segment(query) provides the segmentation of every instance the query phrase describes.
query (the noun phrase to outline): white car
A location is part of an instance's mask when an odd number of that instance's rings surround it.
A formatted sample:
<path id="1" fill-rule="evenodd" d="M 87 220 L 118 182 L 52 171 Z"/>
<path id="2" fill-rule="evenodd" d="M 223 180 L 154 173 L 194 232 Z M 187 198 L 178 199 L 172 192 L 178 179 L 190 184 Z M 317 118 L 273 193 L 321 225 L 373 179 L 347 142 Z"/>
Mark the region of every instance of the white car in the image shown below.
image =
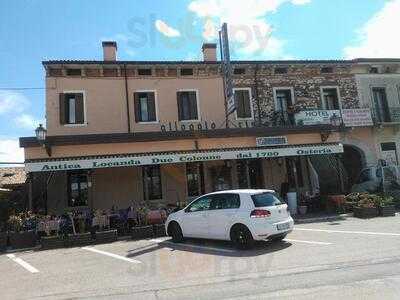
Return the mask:
<path id="1" fill-rule="evenodd" d="M 235 246 L 241 249 L 251 248 L 256 240 L 282 240 L 289 233 L 293 230 L 294 222 L 288 211 L 288 206 L 282 202 L 273 190 L 239 190 L 230 190 L 211 193 L 204 195 L 194 200 L 183 209 L 169 215 L 165 225 L 167 235 L 172 237 L 173 242 L 181 242 L 185 237 L 200 238 L 223 240 L 231 240 Z"/>

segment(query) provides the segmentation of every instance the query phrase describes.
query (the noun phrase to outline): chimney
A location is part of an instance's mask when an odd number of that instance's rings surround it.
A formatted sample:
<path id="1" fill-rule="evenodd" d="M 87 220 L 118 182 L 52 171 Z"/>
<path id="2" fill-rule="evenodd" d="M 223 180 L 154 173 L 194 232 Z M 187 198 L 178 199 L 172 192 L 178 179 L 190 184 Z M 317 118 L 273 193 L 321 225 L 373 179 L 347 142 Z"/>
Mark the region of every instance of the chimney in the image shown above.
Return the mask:
<path id="1" fill-rule="evenodd" d="M 116 58 L 117 52 L 117 43 L 114 41 L 104 41 L 102 42 L 103 50 L 103 57 L 104 61 L 116 61 L 117 57 Z"/>
<path id="2" fill-rule="evenodd" d="M 203 60 L 206 62 L 215 62 L 217 61 L 217 57 L 216 52 L 217 44 L 215 43 L 204 43 L 202 47 L 203 56 Z"/>

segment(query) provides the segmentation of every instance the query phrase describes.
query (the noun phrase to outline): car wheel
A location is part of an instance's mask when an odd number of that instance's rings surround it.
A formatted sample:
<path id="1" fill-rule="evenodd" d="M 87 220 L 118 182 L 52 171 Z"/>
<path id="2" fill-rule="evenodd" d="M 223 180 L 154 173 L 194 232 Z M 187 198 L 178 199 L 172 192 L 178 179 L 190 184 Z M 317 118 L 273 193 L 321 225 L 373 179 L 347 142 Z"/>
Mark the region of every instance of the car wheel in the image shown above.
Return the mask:
<path id="1" fill-rule="evenodd" d="M 170 233 L 171 238 L 172 236 L 172 241 L 175 243 L 179 243 L 183 241 L 183 236 L 181 228 L 178 223 L 174 222 L 169 226 L 171 226 Z"/>
<path id="2" fill-rule="evenodd" d="M 274 242 L 281 242 L 282 240 L 286 238 L 287 234 L 285 234 L 283 235 L 277 236 L 272 238 L 271 241 Z"/>
<path id="3" fill-rule="evenodd" d="M 247 227 L 243 225 L 237 225 L 232 229 L 231 240 L 235 247 L 242 250 L 245 249 L 251 249 L 254 245 L 254 240 L 251 233 Z"/>

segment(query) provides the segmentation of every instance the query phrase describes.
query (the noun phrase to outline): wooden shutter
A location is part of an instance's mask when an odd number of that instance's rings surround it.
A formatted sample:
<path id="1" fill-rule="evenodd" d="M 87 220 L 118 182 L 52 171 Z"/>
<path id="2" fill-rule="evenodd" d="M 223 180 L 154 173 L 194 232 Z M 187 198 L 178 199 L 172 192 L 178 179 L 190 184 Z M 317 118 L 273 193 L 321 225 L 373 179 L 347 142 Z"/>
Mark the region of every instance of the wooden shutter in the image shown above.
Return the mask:
<path id="1" fill-rule="evenodd" d="M 67 104 L 66 98 L 64 93 L 60 93 L 59 96 L 59 106 L 60 120 L 60 124 L 65 125 L 67 121 L 67 113 L 68 111 L 66 106 Z"/>
<path id="2" fill-rule="evenodd" d="M 245 114 L 244 103 L 244 95 L 243 90 L 236 90 L 234 94 L 235 98 L 235 102 L 237 113 L 237 117 L 240 118 L 244 118 Z"/>
<path id="3" fill-rule="evenodd" d="M 140 106 L 139 93 L 134 93 L 134 104 L 135 118 L 135 122 L 140 122 L 141 120 L 141 113 Z"/>
<path id="4" fill-rule="evenodd" d="M 193 120 L 196 119 L 198 119 L 197 105 L 197 101 L 196 92 L 189 92 L 189 106 L 190 116 L 189 118 Z"/>
<path id="5" fill-rule="evenodd" d="M 156 113 L 155 100 L 155 96 L 154 92 L 151 92 L 147 93 L 147 105 L 149 120 L 147 121 L 156 121 Z"/>
<path id="6" fill-rule="evenodd" d="M 183 93 L 185 92 L 177 92 L 177 98 L 178 114 L 178 120 L 180 121 L 184 119 L 183 110 Z"/>
<path id="7" fill-rule="evenodd" d="M 251 101 L 252 101 L 250 97 L 250 92 L 247 90 L 243 92 L 243 100 L 244 114 L 245 118 L 250 118 L 251 116 Z"/>
<path id="8" fill-rule="evenodd" d="M 75 113 L 76 123 L 78 124 L 82 124 L 85 122 L 84 117 L 84 102 L 83 95 L 82 93 L 78 93 L 76 94 L 75 95 Z"/>

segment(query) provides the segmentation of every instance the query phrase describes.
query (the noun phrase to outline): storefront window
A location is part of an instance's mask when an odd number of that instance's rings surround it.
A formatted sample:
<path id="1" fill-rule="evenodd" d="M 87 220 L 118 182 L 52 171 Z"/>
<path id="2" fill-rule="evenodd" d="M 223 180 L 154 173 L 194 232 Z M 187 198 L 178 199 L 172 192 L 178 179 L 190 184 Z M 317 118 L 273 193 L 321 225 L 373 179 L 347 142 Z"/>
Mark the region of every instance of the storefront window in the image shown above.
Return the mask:
<path id="1" fill-rule="evenodd" d="M 294 162 L 296 167 L 297 175 L 298 186 L 301 187 L 305 186 L 304 185 L 302 168 L 301 159 L 298 157 L 293 157 L 291 163 L 288 158 L 286 162 L 286 163 L 288 178 L 289 187 L 291 188 L 295 188 L 296 187 L 295 182 L 294 172 L 292 163 Z"/>
<path id="2" fill-rule="evenodd" d="M 248 173 L 247 162 L 244 160 L 239 160 L 236 165 L 237 167 L 237 168 L 238 188 L 247 188 L 249 187 L 248 180 Z"/>
<path id="3" fill-rule="evenodd" d="M 83 206 L 88 206 L 88 177 L 86 173 L 68 173 L 68 206 L 72 207 Z"/>
<path id="4" fill-rule="evenodd" d="M 263 181 L 262 162 L 258 160 L 238 160 L 236 166 L 237 164 L 237 172 L 238 184 L 239 188 L 253 188 L 255 189 L 264 187 Z"/>
<path id="5" fill-rule="evenodd" d="M 143 167 L 143 177 L 144 199 L 146 200 L 153 200 L 162 199 L 162 190 L 161 179 L 160 166 L 158 165 L 154 165 L 156 166 L 151 166 Z"/>
<path id="6" fill-rule="evenodd" d="M 187 182 L 188 196 L 191 197 L 198 196 L 204 193 L 204 185 L 203 168 L 202 164 L 193 163 L 190 163 L 186 164 L 186 172 Z"/>

